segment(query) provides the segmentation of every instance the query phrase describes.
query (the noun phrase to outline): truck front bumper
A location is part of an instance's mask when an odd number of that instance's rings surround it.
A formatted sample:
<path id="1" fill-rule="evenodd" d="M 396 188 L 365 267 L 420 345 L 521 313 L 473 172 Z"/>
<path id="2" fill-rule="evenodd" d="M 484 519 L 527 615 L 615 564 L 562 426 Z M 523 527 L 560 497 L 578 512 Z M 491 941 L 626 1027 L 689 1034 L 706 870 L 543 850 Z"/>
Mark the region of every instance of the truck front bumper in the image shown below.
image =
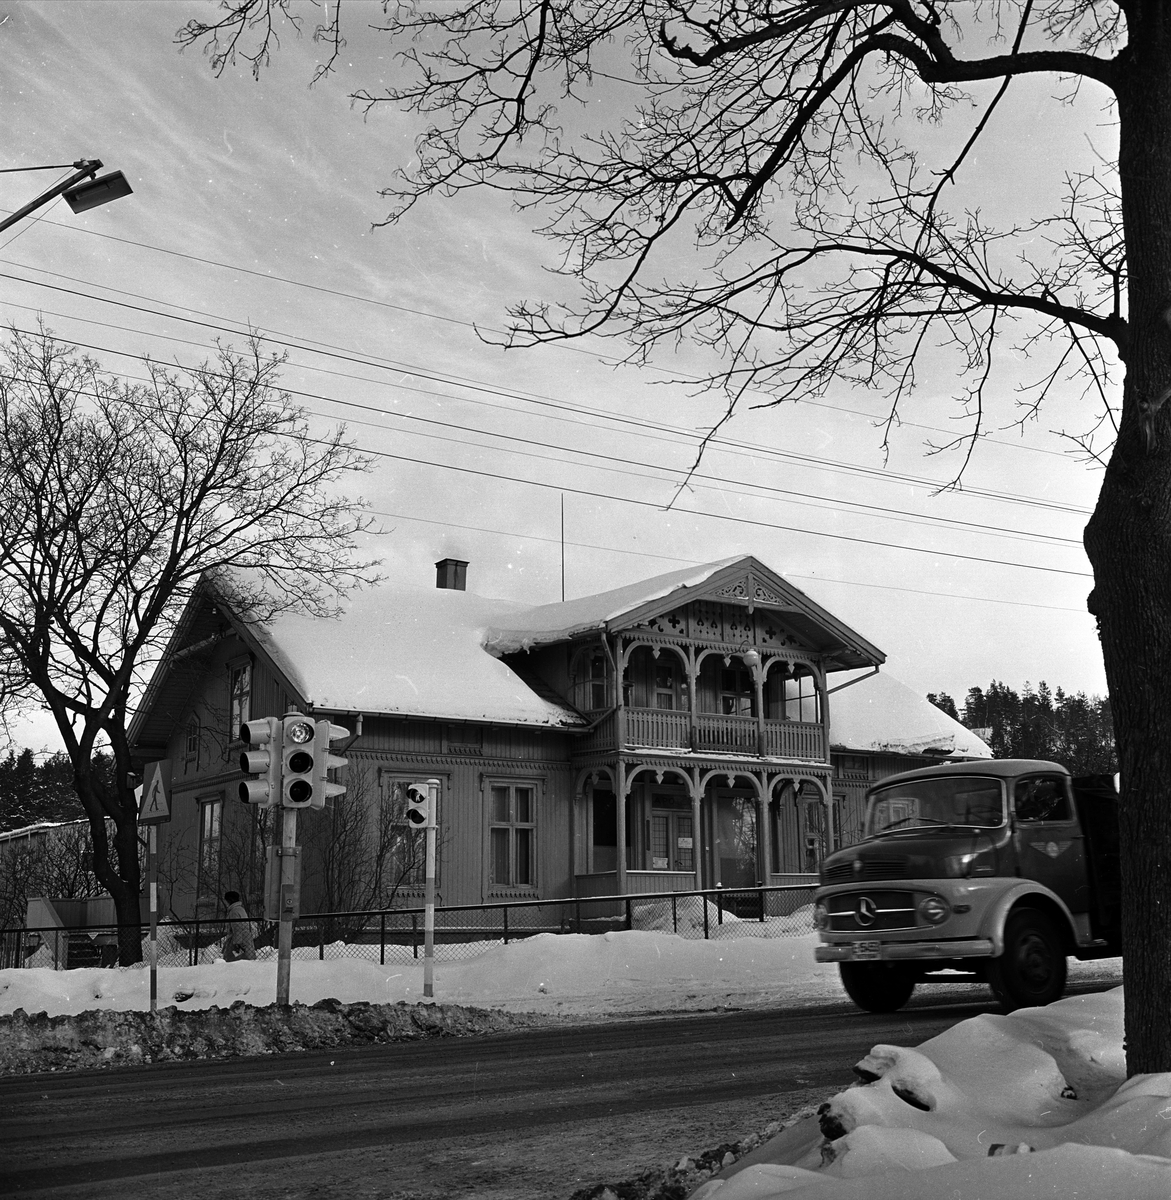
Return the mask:
<path id="1" fill-rule="evenodd" d="M 994 945 L 990 939 L 974 938 L 949 941 L 937 941 L 870 942 L 823 944 L 816 946 L 814 953 L 816 962 L 888 961 L 934 959 L 950 959 L 970 957 L 992 957 Z"/>

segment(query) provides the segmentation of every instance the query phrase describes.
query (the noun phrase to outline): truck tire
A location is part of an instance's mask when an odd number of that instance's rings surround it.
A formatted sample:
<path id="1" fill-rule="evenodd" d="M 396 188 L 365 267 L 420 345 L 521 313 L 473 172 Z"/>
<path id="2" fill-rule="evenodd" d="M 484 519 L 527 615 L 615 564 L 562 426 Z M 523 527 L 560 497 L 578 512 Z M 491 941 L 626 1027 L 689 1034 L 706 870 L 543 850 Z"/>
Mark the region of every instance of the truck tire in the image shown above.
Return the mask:
<path id="1" fill-rule="evenodd" d="M 909 1000 L 916 984 L 916 976 L 911 970 L 903 966 L 893 966 L 881 963 L 844 963 L 839 963 L 841 981 L 846 991 L 855 1004 L 864 1010 L 876 1013 L 887 1013 L 897 1011 Z"/>
<path id="2" fill-rule="evenodd" d="M 1017 1008 L 1043 1006 L 1058 1000 L 1064 992 L 1067 972 L 1066 952 L 1059 933 L 1049 916 L 1034 910 L 1023 910 L 1012 914 L 1006 923 L 1003 955 L 988 961 L 988 981 L 994 994 L 1007 1012 Z"/>

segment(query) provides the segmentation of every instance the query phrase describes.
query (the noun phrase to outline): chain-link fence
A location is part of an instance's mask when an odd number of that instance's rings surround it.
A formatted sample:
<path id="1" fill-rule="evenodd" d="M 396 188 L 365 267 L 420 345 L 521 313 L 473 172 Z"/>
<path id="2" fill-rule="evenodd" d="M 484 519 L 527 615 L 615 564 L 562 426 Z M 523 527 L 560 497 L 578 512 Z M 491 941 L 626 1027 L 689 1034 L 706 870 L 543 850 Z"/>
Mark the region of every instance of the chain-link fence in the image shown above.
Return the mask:
<path id="1" fill-rule="evenodd" d="M 747 888 L 540 900 L 435 908 L 435 958 L 441 961 L 470 960 L 494 946 L 541 934 L 595 935 L 618 930 L 659 931 L 693 939 L 774 938 L 798 937 L 812 932 L 812 898 L 816 882 Z M 293 955 L 300 959 L 362 958 L 385 965 L 421 958 L 424 950 L 424 908 L 406 907 L 382 911 L 305 914 L 293 923 Z M 0 929 L 0 967 L 49 967 L 59 969 L 118 965 L 118 930 L 114 925 L 82 928 Z M 159 922 L 157 934 L 159 966 L 174 968 L 212 962 L 219 958 L 231 922 L 222 919 Z M 253 918 L 251 922 L 258 958 L 276 956 L 277 923 Z M 147 928 L 142 928 L 145 959 Z"/>

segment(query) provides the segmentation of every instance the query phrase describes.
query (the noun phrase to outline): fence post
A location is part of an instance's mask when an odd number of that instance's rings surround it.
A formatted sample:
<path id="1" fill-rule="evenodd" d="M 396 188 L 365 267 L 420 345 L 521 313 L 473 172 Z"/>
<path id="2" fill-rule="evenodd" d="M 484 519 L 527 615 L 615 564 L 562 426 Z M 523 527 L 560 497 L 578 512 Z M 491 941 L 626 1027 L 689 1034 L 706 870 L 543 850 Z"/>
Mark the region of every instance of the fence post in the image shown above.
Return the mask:
<path id="1" fill-rule="evenodd" d="M 319 961 L 324 961 L 325 928 L 325 922 L 319 922 Z"/>
<path id="2" fill-rule="evenodd" d="M 628 896 L 625 900 L 626 922 L 626 928 L 628 931 L 633 929 L 632 916 L 632 907 L 630 898 Z"/>
<path id="3" fill-rule="evenodd" d="M 508 905 L 502 905 L 503 923 L 503 940 L 505 945 L 509 945 L 508 911 Z"/>
<path id="4" fill-rule="evenodd" d="M 672 895 L 671 903 L 672 907 L 673 928 L 673 932 L 677 934 L 678 930 L 677 917 L 677 897 Z"/>
<path id="5" fill-rule="evenodd" d="M 766 893 L 763 887 L 762 887 L 759 892 L 761 917 L 760 915 L 760 922 L 765 924 L 765 911 Z"/>
<path id="6" fill-rule="evenodd" d="M 412 927 L 412 951 L 414 959 L 418 959 L 418 942 L 417 913 L 411 913 Z"/>
<path id="7" fill-rule="evenodd" d="M 700 894 L 703 909 L 704 925 L 704 936 L 705 940 L 709 940 L 710 936 L 709 923 L 708 900 L 706 893 L 702 892 Z"/>
<path id="8" fill-rule="evenodd" d="M 577 934 L 581 933 L 580 899 L 577 899 L 575 903 L 576 920 L 577 928 Z"/>
<path id="9" fill-rule="evenodd" d="M 380 965 L 385 966 L 385 945 L 386 915 L 384 911 L 380 917 Z"/>

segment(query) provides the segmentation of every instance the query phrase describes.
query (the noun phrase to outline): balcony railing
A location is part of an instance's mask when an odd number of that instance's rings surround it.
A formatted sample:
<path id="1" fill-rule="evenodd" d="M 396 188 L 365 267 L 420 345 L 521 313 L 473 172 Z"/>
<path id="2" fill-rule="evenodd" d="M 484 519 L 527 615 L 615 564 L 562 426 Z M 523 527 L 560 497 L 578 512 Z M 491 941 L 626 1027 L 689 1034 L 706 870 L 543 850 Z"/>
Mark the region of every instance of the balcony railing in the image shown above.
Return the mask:
<path id="1" fill-rule="evenodd" d="M 754 755 L 761 753 L 757 718 L 705 713 L 696 714 L 693 740 L 691 713 L 684 711 L 628 708 L 624 710 L 625 744 L 631 747 L 663 748 Z M 770 757 L 802 759 L 822 762 L 826 760 L 826 734 L 822 724 L 766 719 L 763 724 L 764 734 L 763 753 Z M 587 750 L 613 747 L 613 723 L 607 722 L 605 726 L 607 740 L 602 742 L 602 727 L 595 731 Z"/>
<path id="2" fill-rule="evenodd" d="M 758 723 L 755 717 L 707 714 L 696 714 L 694 750 L 756 755 L 759 749 Z"/>

